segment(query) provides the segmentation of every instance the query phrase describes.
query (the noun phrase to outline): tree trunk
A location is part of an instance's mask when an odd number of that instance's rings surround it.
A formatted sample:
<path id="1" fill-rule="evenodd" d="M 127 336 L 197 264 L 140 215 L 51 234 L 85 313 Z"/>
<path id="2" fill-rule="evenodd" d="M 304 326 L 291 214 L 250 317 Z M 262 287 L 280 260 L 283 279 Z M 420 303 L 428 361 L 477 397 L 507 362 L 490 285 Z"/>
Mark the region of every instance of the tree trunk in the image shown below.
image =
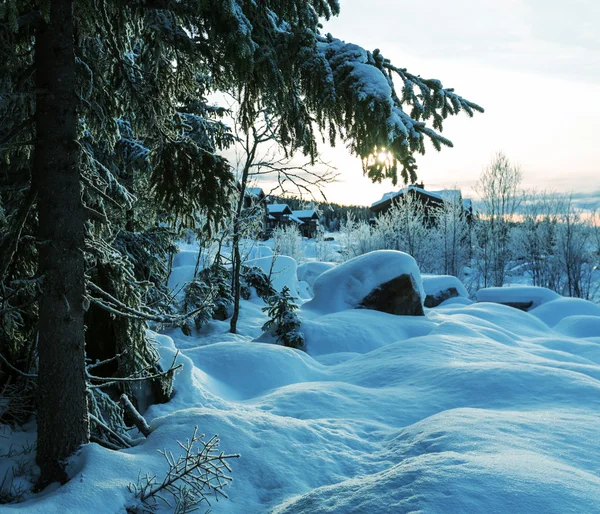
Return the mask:
<path id="1" fill-rule="evenodd" d="M 239 247 L 240 237 L 240 221 L 244 198 L 245 190 L 245 181 L 243 177 L 242 182 L 240 197 L 235 215 L 234 224 L 234 232 L 232 242 L 232 285 L 234 301 L 233 313 L 230 322 L 230 333 L 237 334 L 237 323 L 239 318 L 241 286 L 240 282 L 241 266 L 241 255 Z M 247 180 L 247 176 L 244 178 Z"/>
<path id="2" fill-rule="evenodd" d="M 38 193 L 39 243 L 39 271 L 43 278 L 43 288 L 40 302 L 39 322 L 38 431 L 37 462 L 41 471 L 39 486 L 43 487 L 53 481 L 66 481 L 65 460 L 89 439 L 87 404 L 85 379 L 84 322 L 83 302 L 85 291 L 84 262 L 85 213 L 82 205 L 79 172 L 79 151 L 77 141 L 73 0 L 52 0 L 49 23 L 41 22 L 37 30 L 35 46 L 36 82 L 36 139 L 33 176 Z"/>

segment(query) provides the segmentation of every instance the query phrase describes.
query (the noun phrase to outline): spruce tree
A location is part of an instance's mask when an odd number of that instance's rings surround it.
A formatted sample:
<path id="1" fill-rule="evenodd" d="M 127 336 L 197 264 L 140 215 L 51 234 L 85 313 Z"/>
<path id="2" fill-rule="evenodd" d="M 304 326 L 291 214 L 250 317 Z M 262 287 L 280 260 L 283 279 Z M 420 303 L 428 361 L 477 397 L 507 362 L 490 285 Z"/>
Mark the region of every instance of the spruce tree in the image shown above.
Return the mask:
<path id="1" fill-rule="evenodd" d="M 266 110 L 278 118 L 278 139 L 289 152 L 300 151 L 315 158 L 319 132 L 327 135 L 332 144 L 341 138 L 362 161 L 370 178 L 415 179 L 414 152 L 424 152 L 426 138 L 437 148 L 451 143 L 439 134 L 448 115 L 482 109 L 433 80 L 425 80 L 391 64 L 378 50 L 372 52 L 319 33 L 319 19 L 339 14 L 338 0 L 265 0 L 261 2 L 188 0 L 6 0 L 0 4 L 0 194 L 1 262 L 0 351 L 10 365 L 1 369 L 2 374 L 32 377 L 37 368 L 38 460 L 42 473 L 41 484 L 65 479 L 64 460 L 88 438 L 88 408 L 99 412 L 99 380 L 86 375 L 84 347 L 88 357 L 106 361 L 106 375 L 154 374 L 157 356 L 145 335 L 147 321 L 173 320 L 165 289 L 167 270 L 162 260 L 172 251 L 173 233 L 164 227 L 190 226 L 201 209 L 212 227 L 226 215 L 233 176 L 228 163 L 218 154 L 232 139 L 219 118 L 224 111 L 207 103 L 206 97 L 212 90 L 240 90 L 242 123 L 249 129 L 258 112 Z M 92 431 L 103 431 L 92 416 Z"/>

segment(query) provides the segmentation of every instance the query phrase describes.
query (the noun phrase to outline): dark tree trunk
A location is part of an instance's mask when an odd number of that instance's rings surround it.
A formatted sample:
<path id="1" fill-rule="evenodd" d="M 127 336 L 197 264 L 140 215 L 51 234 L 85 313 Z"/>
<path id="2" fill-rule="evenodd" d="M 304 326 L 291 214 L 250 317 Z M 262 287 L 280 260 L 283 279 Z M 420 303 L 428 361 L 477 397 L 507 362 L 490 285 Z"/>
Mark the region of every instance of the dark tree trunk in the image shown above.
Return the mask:
<path id="1" fill-rule="evenodd" d="M 247 176 L 247 170 L 245 169 L 243 174 L 240 191 L 240 197 L 236 211 L 234 221 L 234 230 L 232 244 L 232 285 L 234 301 L 233 313 L 230 322 L 230 333 L 237 334 L 237 324 L 239 317 L 241 289 L 240 279 L 241 269 L 241 255 L 239 246 L 240 240 L 240 232 L 241 216 L 246 186 Z"/>
<path id="2" fill-rule="evenodd" d="M 40 301 L 39 325 L 38 428 L 37 462 L 41 470 L 39 487 L 55 481 L 66 481 L 65 460 L 89 439 L 85 373 L 84 330 L 84 239 L 85 213 L 82 205 L 79 172 L 79 154 L 77 140 L 73 0 L 52 0 L 49 23 L 41 22 L 37 30 L 35 46 L 36 82 L 36 138 L 33 176 L 38 194 L 39 240 L 40 244 L 39 270 L 43 277 L 43 289 Z"/>

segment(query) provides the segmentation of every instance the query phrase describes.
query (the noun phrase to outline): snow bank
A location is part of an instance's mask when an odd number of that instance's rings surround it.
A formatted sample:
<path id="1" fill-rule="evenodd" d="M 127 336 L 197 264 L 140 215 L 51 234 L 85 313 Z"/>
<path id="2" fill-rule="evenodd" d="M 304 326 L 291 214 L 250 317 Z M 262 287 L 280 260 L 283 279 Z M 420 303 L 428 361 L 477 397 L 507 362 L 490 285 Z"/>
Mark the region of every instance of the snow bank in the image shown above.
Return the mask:
<path id="1" fill-rule="evenodd" d="M 286 285 L 293 296 L 299 296 L 300 290 L 297 275 L 297 263 L 293 258 L 281 255 L 276 257 L 264 257 L 248 260 L 245 264 L 248 266 L 255 266 L 263 270 L 264 273 L 271 276 L 272 284 L 276 290 L 281 291 Z"/>
<path id="2" fill-rule="evenodd" d="M 348 479 L 340 483 L 323 487 L 287 501 L 272 512 L 279 514 L 308 514 L 314 512 L 333 514 L 368 512 L 419 512 L 444 513 L 523 512 L 532 513 L 597 512 L 600 503 L 600 492 L 593 490 L 600 485 L 592 455 L 578 450 L 573 460 L 565 459 L 563 455 L 573 453 L 571 429 L 582 428 L 577 434 L 594 448 L 600 450 L 592 429 L 600 427 L 599 422 L 588 416 L 579 417 L 576 411 L 565 411 L 554 413 L 522 413 L 514 411 L 496 412 L 474 409 L 457 409 L 440 414 L 416 424 L 401 432 L 387 444 L 396 458 L 381 471 L 372 475 Z M 534 438 L 527 437 L 528 433 L 541 435 Z"/>
<path id="3" fill-rule="evenodd" d="M 327 271 L 318 276 L 313 285 L 314 298 L 303 305 L 303 309 L 308 309 L 321 314 L 331 313 L 355 308 L 364 297 L 379 286 L 401 275 L 406 274 L 410 275 L 414 286 L 423 301 L 425 297 L 419 269 L 414 258 L 405 253 L 391 250 L 380 250 L 357 257 Z"/>
<path id="4" fill-rule="evenodd" d="M 530 313 L 542 321 L 550 327 L 553 327 L 566 317 L 579 315 L 594 316 L 600 316 L 600 306 L 591 302 L 577 298 L 560 298 L 551 301 L 531 310 Z"/>
<path id="5" fill-rule="evenodd" d="M 335 263 L 319 262 L 306 262 L 298 266 L 297 271 L 298 280 L 306 282 L 312 288 L 317 277 L 323 273 L 337 266 Z"/>
<path id="6" fill-rule="evenodd" d="M 311 356 L 318 356 L 327 354 L 351 352 L 357 354 L 364 354 L 393 342 L 429 333 L 435 327 L 432 323 L 420 317 L 402 316 L 396 316 L 374 310 L 360 309 L 358 310 L 348 310 L 319 317 L 312 320 L 308 319 L 302 321 L 302 330 L 305 336 L 306 350 Z"/>
<path id="7" fill-rule="evenodd" d="M 249 250 L 247 258 L 251 260 L 254 259 L 266 257 L 272 257 L 273 253 L 272 249 L 263 245 L 258 246 L 254 246 Z"/>
<path id="8" fill-rule="evenodd" d="M 595 316 L 576 315 L 570 316 L 564 318 L 554 327 L 556 331 L 571 337 L 580 338 L 600 337 L 600 316 Z"/>

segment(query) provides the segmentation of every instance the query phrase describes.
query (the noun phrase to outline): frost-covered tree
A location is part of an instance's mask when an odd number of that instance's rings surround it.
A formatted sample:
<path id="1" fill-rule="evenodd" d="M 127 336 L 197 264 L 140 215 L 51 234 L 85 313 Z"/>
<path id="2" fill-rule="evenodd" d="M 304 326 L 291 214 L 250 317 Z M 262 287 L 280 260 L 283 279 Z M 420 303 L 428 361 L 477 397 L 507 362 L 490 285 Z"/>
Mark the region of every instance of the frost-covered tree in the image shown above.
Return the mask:
<path id="1" fill-rule="evenodd" d="M 383 215 L 377 218 L 375 230 L 382 243 L 383 248 L 399 250 L 407 253 L 415 258 L 422 272 L 432 272 L 437 271 L 436 252 L 438 236 L 433 223 L 426 214 L 424 203 L 414 194 L 410 190 L 406 190 L 406 193 L 395 199 L 391 208 Z"/>
<path id="2" fill-rule="evenodd" d="M 301 233 L 297 227 L 293 225 L 290 225 L 276 228 L 273 233 L 274 247 L 274 251 L 275 255 L 285 255 L 293 258 L 298 262 L 302 261 L 303 257 L 303 252 L 301 243 L 302 239 Z"/>
<path id="3" fill-rule="evenodd" d="M 211 90 L 241 89 L 241 122 L 247 129 L 264 109 L 279 116 L 278 137 L 284 147 L 315 157 L 317 132 L 326 133 L 333 144 L 340 137 L 362 161 L 369 178 L 415 179 L 414 153 L 424 153 L 427 139 L 438 149 L 452 144 L 440 134 L 445 117 L 482 109 L 433 80 L 424 79 L 394 65 L 382 55 L 319 33 L 319 18 L 339 14 L 338 0 L 265 0 L 261 2 L 185 0 L 6 0 L 0 4 L 0 138 L 2 235 L 0 271 L 3 331 L 2 352 L 14 341 L 21 342 L 12 365 L 1 372 L 33 375 L 37 369 L 38 460 L 41 485 L 66 478 L 64 460 L 89 438 L 88 398 L 96 405 L 95 396 L 87 396 L 85 355 L 98 348 L 86 334 L 112 334 L 109 362 L 118 366 L 114 373 L 136 373 L 154 364 L 155 359 L 144 333 L 147 321 L 169 319 L 168 307 L 163 305 L 160 283 L 165 275 L 158 260 L 169 252 L 170 236 L 157 230 L 166 221 L 179 228 L 193 222 L 196 211 L 205 209 L 209 223 L 218 223 L 227 212 L 232 173 L 219 151 L 231 141 L 228 132 L 218 118 L 222 111 L 203 100 Z M 120 345 L 136 349 L 119 354 Z"/>
<path id="4" fill-rule="evenodd" d="M 553 193 L 532 191 L 525 194 L 520 209 L 520 220 L 514 232 L 513 251 L 514 255 L 523 261 L 534 286 L 545 287 L 556 291 L 560 291 L 561 273 L 559 264 L 556 254 L 559 230 L 560 214 L 564 207 L 565 203 L 563 198 Z"/>
<path id="5" fill-rule="evenodd" d="M 500 151 L 492 159 L 489 165 L 485 167 L 479 179 L 476 189 L 481 199 L 481 205 L 476 229 L 478 254 L 477 259 L 483 287 L 502 286 L 504 282 L 507 269 L 511 255 L 511 225 L 514 221 L 514 216 L 521 200 L 519 189 L 523 174 L 519 165 L 510 161 L 507 156 Z"/>
<path id="6" fill-rule="evenodd" d="M 432 211 L 435 224 L 435 235 L 429 235 L 437 241 L 438 249 L 440 272 L 462 278 L 464 268 L 468 263 L 470 252 L 470 226 L 460 193 L 444 196 L 444 202 Z"/>
<path id="7" fill-rule="evenodd" d="M 591 218 L 586 216 L 574 206 L 572 198 L 568 197 L 565 201 L 559 215 L 559 220 L 556 249 L 556 255 L 561 268 L 563 285 L 563 294 L 586 299 L 590 299 L 593 295 L 597 286 L 594 282 L 596 271 L 596 258 L 593 253 L 592 228 L 590 224 Z"/>
<path id="8" fill-rule="evenodd" d="M 234 308 L 230 323 L 230 331 L 236 334 L 240 305 L 240 277 L 243 261 L 240 249 L 240 242 L 245 232 L 263 211 L 265 198 L 258 202 L 252 201 L 248 209 L 244 209 L 245 202 L 252 196 L 246 193 L 250 183 L 265 179 L 275 184 L 269 193 L 284 195 L 289 192 L 289 188 L 299 195 L 307 194 L 313 196 L 318 192 L 324 198 L 322 187 L 336 178 L 331 166 L 321 163 L 319 168 L 313 168 L 317 159 L 316 154 L 311 154 L 305 162 L 294 159 L 294 149 L 286 148 L 281 139 L 280 126 L 282 122 L 281 117 L 266 110 L 256 113 L 256 118 L 250 127 L 245 126 L 244 120 L 234 114 L 233 131 L 235 135 L 239 193 L 232 221 L 232 255 Z M 231 107 L 232 111 L 239 112 L 242 104 L 240 93 L 232 96 L 235 100 Z"/>

